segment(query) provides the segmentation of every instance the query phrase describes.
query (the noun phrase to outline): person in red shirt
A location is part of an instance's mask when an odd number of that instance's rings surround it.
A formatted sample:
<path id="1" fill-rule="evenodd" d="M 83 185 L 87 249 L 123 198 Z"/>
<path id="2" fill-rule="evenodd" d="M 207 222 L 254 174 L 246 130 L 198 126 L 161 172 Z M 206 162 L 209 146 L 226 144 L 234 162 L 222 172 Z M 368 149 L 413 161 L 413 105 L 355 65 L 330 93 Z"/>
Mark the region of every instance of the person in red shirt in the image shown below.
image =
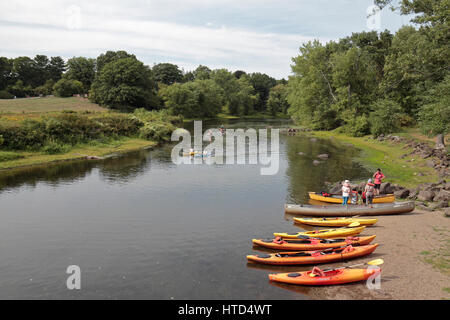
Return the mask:
<path id="1" fill-rule="evenodd" d="M 380 193 L 380 189 L 383 177 L 384 178 L 385 178 L 384 174 L 380 171 L 382 170 L 378 168 L 376 172 L 375 172 L 373 176 L 374 180 L 375 188 L 375 195 L 377 195 L 377 197 Z"/>

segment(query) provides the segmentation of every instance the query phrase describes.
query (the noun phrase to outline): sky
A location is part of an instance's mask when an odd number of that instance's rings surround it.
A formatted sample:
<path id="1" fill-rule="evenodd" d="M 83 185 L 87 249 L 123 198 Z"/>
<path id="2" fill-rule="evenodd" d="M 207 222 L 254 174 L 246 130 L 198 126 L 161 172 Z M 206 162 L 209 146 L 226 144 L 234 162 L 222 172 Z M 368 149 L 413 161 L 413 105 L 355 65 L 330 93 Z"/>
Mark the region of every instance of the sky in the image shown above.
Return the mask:
<path id="1" fill-rule="evenodd" d="M 76 56 L 95 57 L 109 50 L 124 50 L 135 55 L 148 66 L 164 62 L 174 63 L 186 71 L 192 70 L 202 63 L 212 69 L 226 68 L 232 71 L 262 72 L 279 79 L 288 77 L 291 73 L 292 57 L 297 56 L 302 43 L 315 39 L 324 42 L 347 36 L 354 32 L 389 29 L 392 33 L 409 22 L 410 17 L 401 16 L 386 9 L 371 18 L 367 18 L 373 0 L 129 0 L 125 1 L 111 0 L 42 0 L 38 1 L 20 0 L 1 0 L 0 5 L 0 56 L 14 57 L 40 54 L 70 58 Z"/>

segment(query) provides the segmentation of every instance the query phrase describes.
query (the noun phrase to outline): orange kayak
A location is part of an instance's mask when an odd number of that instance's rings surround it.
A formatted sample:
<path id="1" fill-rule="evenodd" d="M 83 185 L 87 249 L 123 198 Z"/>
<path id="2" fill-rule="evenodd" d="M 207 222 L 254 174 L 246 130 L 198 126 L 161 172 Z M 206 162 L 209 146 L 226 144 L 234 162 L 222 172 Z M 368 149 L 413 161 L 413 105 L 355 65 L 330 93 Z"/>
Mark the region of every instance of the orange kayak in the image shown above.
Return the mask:
<path id="1" fill-rule="evenodd" d="M 300 251 L 309 250 L 321 250 L 331 248 L 336 248 L 348 245 L 365 245 L 369 244 L 374 240 L 376 236 L 375 235 L 371 236 L 349 237 L 345 238 L 325 239 L 284 239 L 281 241 L 276 241 L 273 239 L 268 240 L 258 239 L 252 239 L 253 244 L 267 248 L 277 250 L 296 250 Z"/>
<path id="2" fill-rule="evenodd" d="M 380 267 L 375 269 L 341 269 L 337 270 L 325 271 L 325 276 L 320 276 L 310 277 L 311 271 L 302 272 L 294 273 L 289 273 L 269 274 L 269 278 L 271 281 L 275 281 L 284 283 L 302 285 L 308 285 L 312 286 L 319 285 L 331 285 L 342 284 L 352 282 L 364 281 L 373 276 L 378 275 L 381 271 Z"/>
<path id="3" fill-rule="evenodd" d="M 250 261 L 264 264 L 279 265 L 294 265 L 315 264 L 326 263 L 357 258 L 370 254 L 378 247 L 378 243 L 377 244 L 369 245 L 353 247 L 351 246 L 315 251 L 288 252 L 268 254 L 248 255 L 247 258 Z M 346 252 L 346 250 L 351 250 L 353 251 Z"/>

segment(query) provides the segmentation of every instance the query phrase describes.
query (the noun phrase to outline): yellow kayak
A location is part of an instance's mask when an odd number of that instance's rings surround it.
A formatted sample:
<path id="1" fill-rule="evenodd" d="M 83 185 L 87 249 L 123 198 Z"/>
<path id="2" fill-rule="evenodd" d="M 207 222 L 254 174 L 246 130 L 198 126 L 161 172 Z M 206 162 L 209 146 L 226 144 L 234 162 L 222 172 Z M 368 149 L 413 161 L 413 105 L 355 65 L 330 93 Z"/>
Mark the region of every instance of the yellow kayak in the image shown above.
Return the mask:
<path id="1" fill-rule="evenodd" d="M 342 227 L 350 225 L 352 223 L 356 222 L 362 225 L 366 226 L 375 224 L 379 220 L 375 218 L 354 218 L 338 217 L 336 218 L 293 218 L 295 222 L 314 226 L 337 227 Z"/>
<path id="2" fill-rule="evenodd" d="M 347 236 L 352 236 L 357 235 L 362 232 L 365 228 L 365 226 L 360 226 L 362 227 L 350 228 L 326 229 L 318 230 L 303 232 L 299 232 L 295 234 L 279 233 L 274 233 L 274 236 L 289 239 L 293 239 L 298 238 L 303 236 L 318 238 L 331 238 Z"/>
<path id="3" fill-rule="evenodd" d="M 334 195 L 326 197 L 322 195 L 319 193 L 313 192 L 309 192 L 309 195 L 310 199 L 324 202 L 342 204 L 343 202 L 342 196 L 338 195 Z M 394 194 L 388 194 L 384 195 L 376 196 L 373 199 L 373 203 L 390 203 L 395 201 L 395 197 Z"/>

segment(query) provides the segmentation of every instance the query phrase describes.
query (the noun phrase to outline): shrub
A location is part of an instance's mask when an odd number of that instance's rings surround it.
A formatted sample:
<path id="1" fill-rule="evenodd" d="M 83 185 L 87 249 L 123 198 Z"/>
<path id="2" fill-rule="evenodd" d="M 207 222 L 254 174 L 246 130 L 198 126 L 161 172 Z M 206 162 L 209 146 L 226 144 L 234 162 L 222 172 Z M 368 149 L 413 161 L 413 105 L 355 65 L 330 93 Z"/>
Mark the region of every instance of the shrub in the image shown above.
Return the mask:
<path id="1" fill-rule="evenodd" d="M 160 142 L 169 141 L 172 133 L 175 129 L 175 126 L 166 123 L 160 122 L 150 122 L 145 124 L 140 130 L 140 137 L 145 138 L 143 139 L 151 140 L 155 141 L 159 143 Z"/>
<path id="2" fill-rule="evenodd" d="M 0 99 L 11 99 L 15 97 L 12 94 L 5 90 L 1 90 L 0 93 Z"/>
<path id="3" fill-rule="evenodd" d="M 4 151 L 0 151 L 0 162 L 6 161 L 10 161 L 22 158 L 25 157 L 22 155 L 14 152 Z"/>
<path id="4" fill-rule="evenodd" d="M 364 136 L 370 132 L 370 124 L 368 119 L 367 116 L 363 115 L 362 116 L 358 116 L 354 117 L 347 121 L 346 125 L 344 126 L 343 131 L 348 134 L 355 137 L 360 137 Z"/>
<path id="5" fill-rule="evenodd" d="M 67 152 L 70 150 L 71 146 L 66 144 L 62 144 L 54 141 L 50 141 L 42 148 L 42 152 L 49 154 L 58 154 Z"/>

